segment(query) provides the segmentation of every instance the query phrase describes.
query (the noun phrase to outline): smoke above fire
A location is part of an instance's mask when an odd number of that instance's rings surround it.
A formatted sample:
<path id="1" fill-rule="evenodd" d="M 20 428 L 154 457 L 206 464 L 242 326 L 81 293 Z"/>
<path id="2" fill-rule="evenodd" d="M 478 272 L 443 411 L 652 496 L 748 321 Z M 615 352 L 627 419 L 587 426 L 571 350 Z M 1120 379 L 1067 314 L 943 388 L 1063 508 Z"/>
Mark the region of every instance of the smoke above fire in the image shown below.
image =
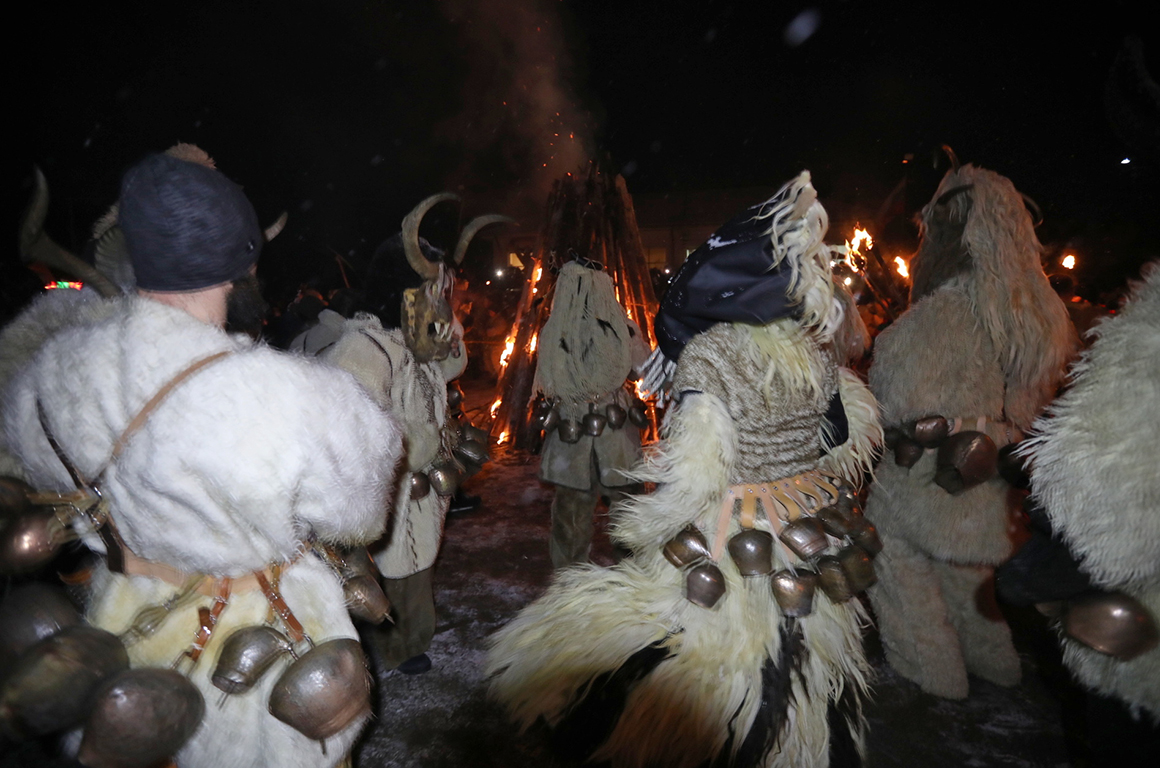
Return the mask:
<path id="1" fill-rule="evenodd" d="M 466 69 L 458 112 L 435 129 L 439 138 L 459 154 L 445 185 L 491 209 L 511 214 L 527 226 L 539 221 L 553 180 L 582 167 L 592 155 L 594 120 L 581 105 L 571 84 L 574 73 L 559 3 L 542 0 L 438 0 L 442 15 L 458 30 L 458 41 Z"/>

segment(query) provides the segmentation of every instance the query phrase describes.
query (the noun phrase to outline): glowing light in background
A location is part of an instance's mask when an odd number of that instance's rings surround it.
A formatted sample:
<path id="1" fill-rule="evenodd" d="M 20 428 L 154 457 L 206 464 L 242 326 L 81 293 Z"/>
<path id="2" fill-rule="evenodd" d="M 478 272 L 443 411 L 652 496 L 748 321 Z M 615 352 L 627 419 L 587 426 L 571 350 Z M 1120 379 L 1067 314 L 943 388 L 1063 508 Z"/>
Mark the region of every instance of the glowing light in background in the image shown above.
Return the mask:
<path id="1" fill-rule="evenodd" d="M 898 274 L 904 278 L 909 278 L 908 265 L 902 257 L 895 257 L 894 261 L 895 261 Z"/>
<path id="2" fill-rule="evenodd" d="M 1066 254 L 1061 263 L 1064 268 L 1069 270 L 1074 268 L 1076 261 L 1075 256 L 1071 254 Z"/>
<path id="3" fill-rule="evenodd" d="M 1125 157 L 1125 158 L 1121 160 L 1121 164 L 1124 165 L 1131 163 L 1130 158 Z"/>
<path id="4" fill-rule="evenodd" d="M 847 240 L 845 244 L 846 254 L 844 261 L 854 272 L 860 272 L 864 267 L 864 257 L 861 250 L 863 243 L 867 251 L 873 248 L 874 243 L 872 238 L 866 229 L 856 227 L 854 233 L 853 240 Z"/>

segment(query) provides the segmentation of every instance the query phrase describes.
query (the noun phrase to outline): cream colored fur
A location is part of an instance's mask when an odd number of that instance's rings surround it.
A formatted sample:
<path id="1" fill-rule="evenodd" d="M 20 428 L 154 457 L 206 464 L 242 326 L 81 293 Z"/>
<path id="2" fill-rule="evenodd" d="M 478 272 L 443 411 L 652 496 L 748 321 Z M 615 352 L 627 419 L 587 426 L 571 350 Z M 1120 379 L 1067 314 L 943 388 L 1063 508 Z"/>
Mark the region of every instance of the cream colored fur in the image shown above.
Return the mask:
<path id="1" fill-rule="evenodd" d="M 1051 518 L 1053 527 L 1080 561 L 1080 567 L 1103 589 L 1126 592 L 1141 600 L 1160 623 L 1160 415 L 1160 261 L 1146 267 L 1144 282 L 1137 286 L 1133 298 L 1118 315 L 1101 323 L 1092 332 L 1096 340 L 1072 371 L 1072 387 L 1052 405 L 1048 415 L 1037 421 L 1031 454 L 1033 463 L 1032 490 Z M 1160 648 L 1123 663 L 1064 638 L 1065 662 L 1081 681 L 1104 694 L 1116 695 L 1160 722 Z"/>
<path id="2" fill-rule="evenodd" d="M 189 363 L 220 350 L 233 353 L 185 381 L 156 409 L 105 476 L 101 486 L 121 536 L 137 555 L 188 571 L 237 577 L 270 563 L 295 560 L 301 541 L 312 536 L 328 542 L 365 543 L 382 533 L 384 503 L 401 450 L 399 430 L 346 374 L 230 336 L 175 309 L 136 297 L 117 300 L 107 318 L 59 331 L 13 379 L 5 406 L 7 442 L 24 463 L 30 482 L 42 489 L 69 490 L 73 483 L 45 438 L 35 411 L 37 398 L 43 403 L 52 432 L 81 473 L 92 479 L 108 458 L 114 440 L 148 399 Z M 328 753 L 265 713 L 265 697 L 274 676 L 255 691 L 216 705 L 220 694 L 207 680 L 222 639 L 233 628 L 265 621 L 268 609 L 260 593 L 235 594 L 193 679 L 207 699 L 206 722 L 177 757 L 180 768 L 235 766 L 319 767 L 337 765 L 361 726 L 354 725 L 330 743 Z M 338 577 L 308 554 L 287 569 L 281 585 L 286 601 L 316 641 L 357 635 L 345 611 Z M 89 621 L 116 632 L 124 628 L 140 608 L 168 599 L 177 588 L 153 578 L 101 574 L 93 582 Z M 135 665 L 169 665 L 188 644 L 197 628 L 196 608 L 204 599 L 171 615 L 157 634 L 129 650 Z M 99 538 L 89 534 L 87 544 L 103 552 Z"/>
<path id="3" fill-rule="evenodd" d="M 595 676 L 618 669 L 634 652 L 661 639 L 675 653 L 632 689 L 614 733 L 592 758 L 611 760 L 614 766 L 691 768 L 714 758 L 724 747 L 729 731 L 746 734 L 757 714 L 761 667 L 767 657 L 777 658 L 782 618 L 766 579 L 744 579 L 727 555 L 719 562 L 727 584 L 727 595 L 710 611 L 684 599 L 684 575 L 665 560 L 660 550 L 665 541 L 690 522 L 712 533 L 738 458 L 738 433 L 724 401 L 704 392 L 685 394 L 666 425 L 662 442 L 649 452 L 634 477 L 658 485 L 655 494 L 633 497 L 617 511 L 616 540 L 632 549 L 635 556 L 608 570 L 588 566 L 561 570 L 546 595 L 525 609 L 518 618 L 493 637 L 486 669 L 492 677 L 491 692 L 525 729 L 539 717 L 557 724 Z M 870 671 L 861 649 L 860 624 L 866 620 L 857 601 L 836 605 L 819 595 L 813 615 L 801 620 L 808 652 L 802 676 L 794 678 L 788 723 L 764 764 L 768 767 L 823 767 L 827 765 L 830 736 L 826 709 L 848 686 L 864 693 Z M 711 332 L 715 339 L 747 342 L 746 353 L 762 372 L 779 356 L 778 384 L 791 381 L 808 391 L 819 386 L 807 353 L 798 347 L 813 345 L 808 336 L 781 329 L 718 328 Z M 851 429 L 864 429 L 843 468 L 854 470 L 847 478 L 857 483 L 868 466 L 856 462 L 869 454 L 878 428 L 867 393 L 852 397 L 864 410 L 851 419 Z M 856 713 L 855 738 L 860 744 L 864 724 Z M 781 551 L 775 567 L 793 566 Z M 769 530 L 769 522 L 759 517 L 758 527 Z M 728 536 L 741 529 L 733 519 Z"/>
<path id="4" fill-rule="evenodd" d="M 97 321 L 109 314 L 118 306 L 117 302 L 101 298 L 94 290 L 86 288 L 80 291 L 58 290 L 49 291 L 36 298 L 24 311 L 0 331 L 0 397 L 4 393 L 15 374 L 30 361 L 46 340 L 62 329 Z M 6 447 L 3 411 L 0 407 L 0 475 L 24 477 L 24 468 L 18 458 L 12 455 Z"/>

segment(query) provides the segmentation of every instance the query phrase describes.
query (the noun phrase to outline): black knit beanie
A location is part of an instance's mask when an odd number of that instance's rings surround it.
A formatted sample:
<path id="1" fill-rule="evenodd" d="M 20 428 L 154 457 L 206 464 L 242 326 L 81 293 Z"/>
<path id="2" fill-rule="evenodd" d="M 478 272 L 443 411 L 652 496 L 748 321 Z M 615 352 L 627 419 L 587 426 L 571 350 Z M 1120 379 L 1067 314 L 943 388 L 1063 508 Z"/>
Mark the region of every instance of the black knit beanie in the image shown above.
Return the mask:
<path id="1" fill-rule="evenodd" d="M 246 274 L 257 261 L 263 241 L 263 235 L 255 211 L 240 187 L 216 170 L 161 154 L 153 154 L 132 167 L 122 180 L 119 208 L 119 222 L 125 238 L 139 289 L 168 292 L 194 291 L 233 281 Z"/>

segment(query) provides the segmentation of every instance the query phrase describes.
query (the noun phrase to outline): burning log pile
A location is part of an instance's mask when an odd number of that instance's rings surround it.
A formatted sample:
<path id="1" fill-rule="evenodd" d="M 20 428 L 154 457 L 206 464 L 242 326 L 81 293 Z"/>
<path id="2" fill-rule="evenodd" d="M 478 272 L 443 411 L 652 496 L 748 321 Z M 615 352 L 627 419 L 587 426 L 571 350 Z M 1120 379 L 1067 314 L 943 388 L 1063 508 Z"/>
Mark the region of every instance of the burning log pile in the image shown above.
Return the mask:
<path id="1" fill-rule="evenodd" d="M 532 390 L 536 366 L 536 347 L 540 329 L 548 317 L 558 269 L 562 263 L 577 257 L 602 262 L 616 287 L 617 298 L 629 317 L 638 323 L 650 346 L 656 347 L 651 322 L 657 306 L 637 225 L 634 208 L 623 177 L 603 172 L 593 162 L 584 178 L 570 173 L 556 181 L 547 201 L 546 218 L 537 255 L 527 269 L 527 278 L 501 358 L 496 400 L 490 405 L 491 433 L 499 443 L 530 450 L 538 449 L 539 431 L 532 428 Z"/>

